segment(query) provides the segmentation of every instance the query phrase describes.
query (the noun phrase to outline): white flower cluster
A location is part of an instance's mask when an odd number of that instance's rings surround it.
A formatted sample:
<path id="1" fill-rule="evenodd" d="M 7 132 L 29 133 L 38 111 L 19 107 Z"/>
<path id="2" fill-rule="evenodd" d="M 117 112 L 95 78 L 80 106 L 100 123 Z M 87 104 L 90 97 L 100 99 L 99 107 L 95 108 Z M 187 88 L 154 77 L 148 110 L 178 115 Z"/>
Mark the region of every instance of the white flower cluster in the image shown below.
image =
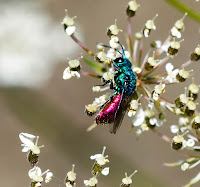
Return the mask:
<path id="1" fill-rule="evenodd" d="M 91 156 L 90 158 L 91 160 L 95 160 L 95 162 L 93 166 L 92 171 L 93 177 L 88 180 L 84 180 L 84 183 L 86 187 L 96 187 L 96 186 L 98 182 L 97 177 L 100 173 L 101 174 L 105 176 L 109 174 L 109 167 L 105 167 L 103 166 L 107 164 L 108 162 L 109 164 L 108 155 L 105 156 L 105 152 L 106 148 L 104 145 L 103 150 L 101 154 L 96 154 Z"/>
<path id="2" fill-rule="evenodd" d="M 31 134 L 25 133 L 21 133 L 20 132 L 19 137 L 23 144 L 22 145 L 23 147 L 22 152 L 28 152 L 28 160 L 31 164 L 33 166 L 32 169 L 29 170 L 28 174 L 31 180 L 31 186 L 34 187 L 38 187 L 42 186 L 43 179 L 45 182 L 45 183 L 49 183 L 52 179 L 53 175 L 53 173 L 49 171 L 49 169 L 42 173 L 41 169 L 37 166 L 34 166 L 38 163 L 38 159 L 40 152 L 40 148 L 44 146 L 39 146 L 37 145 L 39 137 Z M 46 174 L 45 180 L 43 178 L 43 176 Z"/>

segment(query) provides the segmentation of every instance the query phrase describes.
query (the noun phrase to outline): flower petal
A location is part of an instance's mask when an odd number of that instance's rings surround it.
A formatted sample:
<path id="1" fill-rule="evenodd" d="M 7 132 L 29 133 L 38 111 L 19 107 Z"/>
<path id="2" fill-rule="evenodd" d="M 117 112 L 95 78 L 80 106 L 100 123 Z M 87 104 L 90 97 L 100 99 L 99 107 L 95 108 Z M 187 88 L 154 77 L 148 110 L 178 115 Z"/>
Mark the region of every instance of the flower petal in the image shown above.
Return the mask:
<path id="1" fill-rule="evenodd" d="M 109 173 L 109 167 L 105 167 L 107 168 L 105 168 L 100 172 L 105 176 L 107 176 Z"/>
<path id="2" fill-rule="evenodd" d="M 145 115 L 143 110 L 142 107 L 139 107 L 132 121 L 133 126 L 139 126 L 143 123 L 145 119 Z"/>

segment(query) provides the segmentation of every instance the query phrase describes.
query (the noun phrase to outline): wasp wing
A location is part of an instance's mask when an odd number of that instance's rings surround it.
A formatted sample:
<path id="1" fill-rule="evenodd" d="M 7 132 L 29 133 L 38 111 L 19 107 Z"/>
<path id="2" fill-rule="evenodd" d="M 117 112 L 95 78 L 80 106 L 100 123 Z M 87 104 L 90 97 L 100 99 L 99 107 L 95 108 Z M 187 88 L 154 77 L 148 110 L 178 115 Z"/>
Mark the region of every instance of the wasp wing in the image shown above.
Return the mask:
<path id="1" fill-rule="evenodd" d="M 114 133 L 114 135 L 119 128 L 125 115 L 127 109 L 131 99 L 130 97 L 124 97 L 123 99 L 122 97 L 121 104 L 119 106 L 118 110 L 116 111 L 114 123 L 110 124 L 109 131 L 110 129 L 110 133 Z"/>

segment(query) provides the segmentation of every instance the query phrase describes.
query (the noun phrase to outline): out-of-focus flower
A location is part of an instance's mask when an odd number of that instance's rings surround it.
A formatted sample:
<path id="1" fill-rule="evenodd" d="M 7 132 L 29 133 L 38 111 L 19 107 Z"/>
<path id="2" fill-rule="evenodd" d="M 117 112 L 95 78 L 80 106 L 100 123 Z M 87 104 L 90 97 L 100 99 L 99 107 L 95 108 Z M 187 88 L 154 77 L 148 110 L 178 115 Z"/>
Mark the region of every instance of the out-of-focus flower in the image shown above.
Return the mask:
<path id="1" fill-rule="evenodd" d="M 57 62 L 63 61 L 66 54 L 70 54 L 75 51 L 76 47 L 71 40 L 66 38 L 59 26 L 49 15 L 44 9 L 40 8 L 36 2 L 17 2 L 13 1 L 12 3 L 1 3 L 0 9 L 1 13 L 0 22 L 1 27 L 0 34 L 0 85 L 7 86 L 38 87 L 45 83 L 51 77 Z"/>
<path id="2" fill-rule="evenodd" d="M 84 183 L 86 187 L 96 187 L 96 186 L 98 182 L 97 178 L 96 177 L 95 175 L 94 177 L 93 177 L 88 180 L 84 180 Z"/>
<path id="3" fill-rule="evenodd" d="M 76 178 L 76 173 L 74 171 L 75 166 L 73 163 L 72 168 L 72 170 L 67 173 L 65 180 L 65 186 L 68 187 L 74 187 Z"/>
<path id="4" fill-rule="evenodd" d="M 22 152 L 28 152 L 30 149 L 34 154 L 38 154 L 36 155 L 40 154 L 40 148 L 44 146 L 43 145 L 41 146 L 36 145 L 38 144 L 38 142 L 39 136 L 35 136 L 31 134 L 25 133 L 21 133 L 20 132 L 19 137 L 23 144 L 22 145 L 23 147 Z M 35 140 L 35 144 L 34 142 Z"/>
<path id="5" fill-rule="evenodd" d="M 90 158 L 91 160 L 95 160 L 95 163 L 94 163 L 92 171 L 93 175 L 97 175 L 101 173 L 104 175 L 108 175 L 109 173 L 109 167 L 107 167 L 103 168 L 104 165 L 108 163 L 109 163 L 108 156 L 109 155 L 104 156 L 106 148 L 107 147 L 103 147 L 103 150 L 101 154 L 96 154 L 91 156 Z"/>
<path id="6" fill-rule="evenodd" d="M 134 175 L 138 172 L 137 171 L 136 169 L 130 176 L 127 176 L 127 173 L 125 173 L 125 178 L 122 179 L 122 184 L 119 186 L 124 187 L 129 187 L 132 183 L 132 179 L 131 179 L 133 176 Z"/>
<path id="7" fill-rule="evenodd" d="M 45 177 L 49 178 L 46 180 L 48 184 L 48 181 L 49 183 L 51 179 L 49 179 L 53 176 L 51 172 L 48 171 L 50 170 L 46 170 L 46 171 L 42 173 L 41 169 L 40 168 L 35 166 L 34 168 L 33 166 L 33 168 L 29 170 L 28 174 L 31 180 L 31 185 L 34 187 L 42 186 L 42 183 L 44 179 L 43 180 L 43 175 L 47 174 L 49 175 Z"/>

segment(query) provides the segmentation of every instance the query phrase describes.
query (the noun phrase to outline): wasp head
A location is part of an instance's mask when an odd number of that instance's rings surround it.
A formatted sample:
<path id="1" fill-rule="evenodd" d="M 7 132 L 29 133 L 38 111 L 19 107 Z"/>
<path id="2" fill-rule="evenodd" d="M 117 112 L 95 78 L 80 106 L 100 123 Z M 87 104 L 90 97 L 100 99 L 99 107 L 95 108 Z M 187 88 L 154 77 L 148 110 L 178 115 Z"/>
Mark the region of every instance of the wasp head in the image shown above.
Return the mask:
<path id="1" fill-rule="evenodd" d="M 124 66 L 129 67 L 133 66 L 132 65 L 130 61 L 125 57 L 119 57 L 117 58 L 113 61 L 115 65 L 116 65 L 120 68 Z"/>

